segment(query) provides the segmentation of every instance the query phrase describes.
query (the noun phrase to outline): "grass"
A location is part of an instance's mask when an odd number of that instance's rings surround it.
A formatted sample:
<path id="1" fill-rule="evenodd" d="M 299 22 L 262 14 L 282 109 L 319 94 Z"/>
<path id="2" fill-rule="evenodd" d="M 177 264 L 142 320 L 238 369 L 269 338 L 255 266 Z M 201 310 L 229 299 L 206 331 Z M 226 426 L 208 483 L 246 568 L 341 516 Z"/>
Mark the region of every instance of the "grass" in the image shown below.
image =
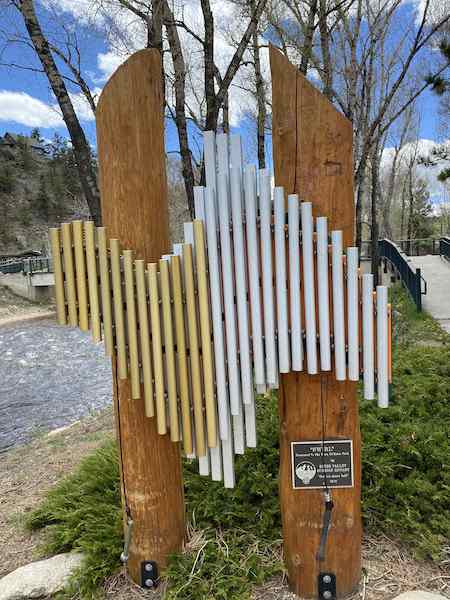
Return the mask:
<path id="1" fill-rule="evenodd" d="M 429 316 L 417 314 L 402 289 L 393 289 L 392 297 L 397 315 L 395 324 L 394 376 L 391 407 L 387 410 L 377 409 L 373 402 L 361 401 L 361 424 L 363 439 L 363 509 L 366 528 L 370 531 L 386 531 L 408 544 L 418 556 L 439 559 L 443 548 L 450 538 L 450 440 L 448 430 L 450 419 L 450 339 Z M 185 491 L 189 520 L 195 530 L 187 553 L 171 558 L 168 573 L 168 599 L 211 600 L 245 600 L 250 598 L 252 587 L 282 571 L 280 556 L 280 517 L 278 499 L 278 422 L 276 398 L 258 399 L 258 447 L 236 461 L 237 487 L 226 491 L 222 486 L 198 475 L 193 464 L 185 462 Z M 83 568 L 76 574 L 73 585 L 84 599 L 94 596 L 102 580 L 118 567 L 118 558 L 122 549 L 122 530 L 118 468 L 115 444 L 110 439 L 102 448 L 83 461 L 78 470 L 51 490 L 45 501 L 28 519 L 28 528 L 48 528 L 46 552 L 58 552 L 76 549 L 85 552 Z"/>

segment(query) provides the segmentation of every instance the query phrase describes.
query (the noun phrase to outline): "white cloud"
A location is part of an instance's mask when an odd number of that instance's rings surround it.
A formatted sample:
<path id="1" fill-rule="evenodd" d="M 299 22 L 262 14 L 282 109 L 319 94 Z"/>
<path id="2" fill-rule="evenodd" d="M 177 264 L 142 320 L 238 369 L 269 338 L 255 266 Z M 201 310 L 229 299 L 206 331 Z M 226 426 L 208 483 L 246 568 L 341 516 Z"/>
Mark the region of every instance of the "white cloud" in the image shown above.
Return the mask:
<path id="1" fill-rule="evenodd" d="M 5 90 L 0 90 L 0 121 L 11 121 L 31 127 L 42 127 L 46 128 L 55 127 L 59 127 L 64 125 L 62 117 L 58 109 L 24 92 L 13 92 Z"/>
<path id="2" fill-rule="evenodd" d="M 0 121 L 9 122 L 13 122 L 31 127 L 40 127 L 45 128 L 64 127 L 64 122 L 59 107 L 56 103 L 52 104 L 48 104 L 24 92 L 19 92 L 4 90 L 0 90 Z M 69 94 L 76 113 L 80 121 L 94 121 L 95 117 L 89 104 L 83 94 L 81 93 Z M 101 91 L 101 88 L 95 88 L 92 92 L 97 98 Z"/>
<path id="3" fill-rule="evenodd" d="M 99 53 L 97 57 L 97 61 L 98 67 L 102 74 L 100 81 L 106 81 L 122 63 L 126 60 L 127 56 L 118 54 L 112 50 L 105 53 Z"/>
<path id="4" fill-rule="evenodd" d="M 95 121 L 95 116 L 90 105 L 83 93 L 80 92 L 76 94 L 70 93 L 70 97 L 76 113 L 80 121 Z M 93 89 L 92 88 L 91 93 L 94 99 L 98 99 L 101 92 L 101 88 L 97 87 Z"/>

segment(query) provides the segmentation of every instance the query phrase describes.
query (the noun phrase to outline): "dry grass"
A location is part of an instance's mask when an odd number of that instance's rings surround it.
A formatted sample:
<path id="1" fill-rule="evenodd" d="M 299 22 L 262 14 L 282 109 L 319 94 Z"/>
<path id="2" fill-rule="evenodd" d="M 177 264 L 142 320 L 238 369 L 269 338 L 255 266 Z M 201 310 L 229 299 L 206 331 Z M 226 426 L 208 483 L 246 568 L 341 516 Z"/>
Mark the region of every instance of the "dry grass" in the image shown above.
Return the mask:
<path id="1" fill-rule="evenodd" d="M 348 600 L 391 600 L 400 594 L 407 591 L 420 590 L 441 594 L 446 598 L 450 598 L 450 575 L 444 564 L 440 567 L 432 563 L 413 559 L 407 549 L 403 548 L 395 541 L 384 536 L 366 536 L 363 542 L 363 575 L 359 591 Z M 298 597 L 288 591 L 287 581 L 284 577 L 269 582 L 255 591 L 254 600 L 296 600 Z"/>
<path id="2" fill-rule="evenodd" d="M 108 409 L 97 415 L 88 417 L 56 433 L 52 433 L 36 439 L 28 445 L 14 449 L 0 455 L 0 546 L 3 550 L 0 576 L 35 559 L 35 550 L 41 539 L 41 534 L 25 532 L 21 524 L 26 514 L 36 507 L 46 492 L 77 465 L 81 459 L 103 443 L 107 433 L 113 433 L 112 409 Z"/>
<path id="3" fill-rule="evenodd" d="M 347 600 L 392 600 L 400 594 L 407 591 L 420 590 L 440 594 L 445 598 L 450 598 L 450 575 L 444 564 L 440 567 L 429 562 L 414 560 L 407 549 L 403 548 L 395 541 L 384 536 L 377 537 L 367 536 L 363 544 L 363 576 L 359 591 Z M 104 587 L 106 598 L 110 600 L 138 600 L 144 598 L 151 600 L 159 600 L 164 598 L 164 585 L 154 591 L 145 591 L 128 580 L 123 570 L 107 580 Z M 298 597 L 289 591 L 286 577 L 280 577 L 272 580 L 254 590 L 253 600 L 298 600 Z M 192 531 L 186 548 L 188 552 L 200 552 L 203 545 L 204 537 L 200 531 Z"/>

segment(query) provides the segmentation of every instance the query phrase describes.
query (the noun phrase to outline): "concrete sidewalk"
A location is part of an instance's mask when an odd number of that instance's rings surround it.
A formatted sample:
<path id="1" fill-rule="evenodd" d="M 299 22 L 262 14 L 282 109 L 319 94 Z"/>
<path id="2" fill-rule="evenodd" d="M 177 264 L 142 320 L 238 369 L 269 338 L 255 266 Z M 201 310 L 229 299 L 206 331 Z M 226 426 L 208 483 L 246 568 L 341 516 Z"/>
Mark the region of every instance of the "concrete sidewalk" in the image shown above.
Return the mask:
<path id="1" fill-rule="evenodd" d="M 427 283 L 427 294 L 422 297 L 422 303 L 423 309 L 436 319 L 440 324 L 444 330 L 450 333 L 450 263 L 439 256 L 428 255 L 419 257 L 408 257 L 414 268 L 420 268 L 422 275 Z"/>

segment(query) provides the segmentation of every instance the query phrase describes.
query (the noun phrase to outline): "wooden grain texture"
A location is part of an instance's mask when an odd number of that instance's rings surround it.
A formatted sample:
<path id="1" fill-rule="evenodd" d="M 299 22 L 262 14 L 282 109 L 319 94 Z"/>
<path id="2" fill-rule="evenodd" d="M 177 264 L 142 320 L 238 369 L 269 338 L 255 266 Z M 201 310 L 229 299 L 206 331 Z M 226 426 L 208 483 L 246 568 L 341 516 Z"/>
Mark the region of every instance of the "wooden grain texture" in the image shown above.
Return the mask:
<path id="1" fill-rule="evenodd" d="M 360 490 L 361 483 L 360 438 L 356 383 L 348 381 L 337 382 L 333 373 L 310 375 L 303 373 L 292 373 L 281 376 L 279 399 L 280 421 L 280 497 L 283 527 L 284 548 L 291 589 L 304 598 L 318 598 L 317 577 L 320 571 L 336 573 L 338 598 L 343 598 L 356 589 L 360 578 L 361 529 Z M 313 216 L 329 216 L 329 230 L 342 228 L 344 246 L 354 245 L 354 206 L 352 180 L 352 126 L 297 70 L 279 51 L 272 47 L 270 51 L 272 78 L 273 126 L 273 152 L 276 184 L 285 187 L 286 194 L 298 193 L 300 200 L 313 202 Z M 316 558 L 321 533 L 324 508 L 323 493 L 319 490 L 293 490 L 291 474 L 291 441 L 321 440 L 323 430 L 321 412 L 322 401 L 324 406 L 325 438 L 352 438 L 354 443 L 354 489 L 332 489 L 334 507 L 324 562 L 318 562 Z"/>
<path id="2" fill-rule="evenodd" d="M 153 49 L 147 49 L 136 53 L 120 66 L 103 90 L 96 113 L 102 217 L 110 237 L 119 239 L 123 247 L 134 248 L 136 258 L 150 262 L 158 260 L 169 248 L 168 213 L 164 145 L 162 70 L 160 53 Z M 166 565 L 169 554 L 181 550 L 185 533 L 185 517 L 181 463 L 179 444 L 172 443 L 167 435 L 158 435 L 155 418 L 146 418 L 143 396 L 138 400 L 131 400 L 129 379 L 118 380 L 114 369 L 113 381 L 117 431 L 120 447 L 122 494 L 125 509 L 129 510 L 134 522 L 128 567 L 131 577 L 139 583 L 140 562 L 145 559 L 155 560 L 162 569 Z"/>

